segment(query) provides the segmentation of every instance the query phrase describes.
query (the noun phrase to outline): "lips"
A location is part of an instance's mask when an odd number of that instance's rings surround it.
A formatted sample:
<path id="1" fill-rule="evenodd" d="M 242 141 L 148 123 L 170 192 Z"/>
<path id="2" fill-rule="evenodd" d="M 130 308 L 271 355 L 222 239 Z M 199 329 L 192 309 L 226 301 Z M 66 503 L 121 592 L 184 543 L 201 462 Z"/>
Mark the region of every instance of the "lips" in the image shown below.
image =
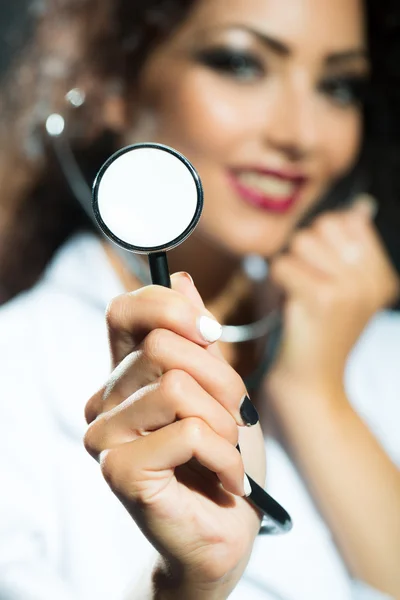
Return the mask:
<path id="1" fill-rule="evenodd" d="M 300 195 L 301 190 L 306 181 L 305 177 L 301 175 L 288 174 L 281 171 L 275 171 L 255 168 L 253 169 L 243 169 L 233 170 L 229 172 L 229 179 L 237 194 L 247 203 L 257 208 L 272 212 L 281 213 L 288 212 L 298 200 Z"/>

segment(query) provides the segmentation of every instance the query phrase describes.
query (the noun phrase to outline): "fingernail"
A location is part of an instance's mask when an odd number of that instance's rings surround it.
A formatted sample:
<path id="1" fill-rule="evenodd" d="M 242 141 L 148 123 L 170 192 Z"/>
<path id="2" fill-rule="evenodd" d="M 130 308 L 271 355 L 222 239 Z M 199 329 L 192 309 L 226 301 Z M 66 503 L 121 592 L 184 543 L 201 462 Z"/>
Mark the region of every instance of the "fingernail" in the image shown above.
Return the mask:
<path id="1" fill-rule="evenodd" d="M 257 411 L 247 395 L 245 395 L 243 400 L 240 406 L 240 415 L 243 422 L 246 426 L 252 426 L 258 423 L 259 419 L 259 416 Z"/>
<path id="2" fill-rule="evenodd" d="M 193 279 L 189 273 L 187 272 L 181 271 L 183 272 L 179 272 L 179 275 L 183 277 L 184 277 L 189 280 L 192 285 L 194 285 L 194 283 Z"/>
<path id="3" fill-rule="evenodd" d="M 221 337 L 222 331 L 222 326 L 214 319 L 210 318 L 206 316 L 201 316 L 198 321 L 198 329 L 203 338 L 207 342 L 212 343 L 217 341 Z"/>
<path id="4" fill-rule="evenodd" d="M 362 194 L 355 200 L 354 206 L 359 213 L 365 214 L 368 218 L 373 219 L 376 215 L 378 211 L 378 204 L 375 198 L 368 194 Z"/>
<path id="5" fill-rule="evenodd" d="M 252 492 L 252 488 L 249 480 L 247 475 L 245 473 L 244 475 L 244 482 L 243 480 L 244 488 L 244 496 L 246 497 L 250 496 Z"/>

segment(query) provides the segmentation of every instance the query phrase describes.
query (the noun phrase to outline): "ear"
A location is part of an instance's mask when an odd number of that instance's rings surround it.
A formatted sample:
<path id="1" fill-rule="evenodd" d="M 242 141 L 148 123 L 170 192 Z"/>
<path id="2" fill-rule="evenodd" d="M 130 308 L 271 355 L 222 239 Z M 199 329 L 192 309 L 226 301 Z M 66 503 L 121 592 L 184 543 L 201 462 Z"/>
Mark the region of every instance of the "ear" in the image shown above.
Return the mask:
<path id="1" fill-rule="evenodd" d="M 117 91 L 112 91 L 105 96 L 103 107 L 103 121 L 104 127 L 121 134 L 127 126 L 127 112 L 126 101 L 123 96 L 123 94 Z"/>
<path id="2" fill-rule="evenodd" d="M 106 129 L 113 131 L 117 136 L 121 136 L 121 143 L 131 143 L 145 141 L 152 141 L 154 134 L 154 129 L 155 121 L 152 111 L 146 106 L 141 98 L 139 93 L 126 93 L 122 86 L 116 84 L 107 86 L 101 100 L 102 126 Z"/>
<path id="3" fill-rule="evenodd" d="M 122 86 L 112 85 L 110 89 L 106 90 L 102 102 L 102 126 L 107 129 L 112 131 L 121 136 L 122 141 L 128 135 L 128 140 L 132 141 L 138 137 L 137 141 L 148 139 L 152 130 L 150 126 L 151 120 L 148 119 L 147 112 L 140 103 L 137 96 L 126 95 L 123 89 L 118 89 Z"/>

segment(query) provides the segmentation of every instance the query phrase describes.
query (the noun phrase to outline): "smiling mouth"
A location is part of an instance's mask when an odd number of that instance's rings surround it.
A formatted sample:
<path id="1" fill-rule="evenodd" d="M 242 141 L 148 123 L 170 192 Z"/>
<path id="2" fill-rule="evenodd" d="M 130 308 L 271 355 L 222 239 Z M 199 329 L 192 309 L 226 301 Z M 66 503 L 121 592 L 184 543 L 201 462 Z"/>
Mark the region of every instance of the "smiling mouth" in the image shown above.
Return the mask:
<path id="1" fill-rule="evenodd" d="M 236 170 L 229 173 L 230 181 L 238 195 L 247 203 L 260 209 L 279 213 L 283 213 L 289 211 L 299 199 L 301 190 L 305 184 L 306 178 L 301 176 L 289 176 L 282 173 L 267 171 L 260 172 L 259 170 Z"/>

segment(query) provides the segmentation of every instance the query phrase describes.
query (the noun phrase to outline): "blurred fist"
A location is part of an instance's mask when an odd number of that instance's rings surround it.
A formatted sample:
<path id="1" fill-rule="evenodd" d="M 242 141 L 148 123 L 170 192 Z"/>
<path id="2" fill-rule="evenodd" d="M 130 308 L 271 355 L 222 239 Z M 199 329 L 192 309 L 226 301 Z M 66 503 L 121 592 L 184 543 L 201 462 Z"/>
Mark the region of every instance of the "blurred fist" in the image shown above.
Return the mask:
<path id="1" fill-rule="evenodd" d="M 399 280 L 372 222 L 375 211 L 373 198 L 361 196 L 350 210 L 331 212 L 318 217 L 310 227 L 295 234 L 290 245 L 288 252 L 276 258 L 271 265 L 271 278 L 285 293 L 283 338 L 271 376 L 286 379 L 309 386 L 317 390 L 332 388 L 342 384 L 347 356 L 371 317 L 377 312 L 395 301 L 399 293 Z"/>

